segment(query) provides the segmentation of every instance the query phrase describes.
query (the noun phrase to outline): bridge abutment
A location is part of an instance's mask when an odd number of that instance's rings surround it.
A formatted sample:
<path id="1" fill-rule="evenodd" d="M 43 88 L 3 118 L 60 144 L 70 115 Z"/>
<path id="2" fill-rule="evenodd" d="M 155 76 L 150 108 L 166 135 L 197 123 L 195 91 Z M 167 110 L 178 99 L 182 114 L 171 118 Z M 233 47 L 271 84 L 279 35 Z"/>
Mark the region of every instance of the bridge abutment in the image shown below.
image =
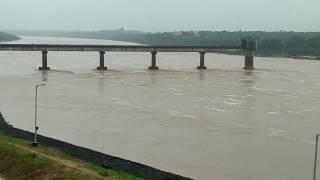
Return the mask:
<path id="1" fill-rule="evenodd" d="M 47 66 L 47 57 L 48 51 L 42 51 L 42 67 L 39 67 L 39 70 L 50 70 L 50 67 Z"/>
<path id="2" fill-rule="evenodd" d="M 152 51 L 151 54 L 152 55 L 151 66 L 150 65 L 149 70 L 159 70 L 159 67 L 156 66 L 156 59 L 157 51 Z"/>
<path id="3" fill-rule="evenodd" d="M 197 67 L 198 70 L 206 70 L 207 68 L 205 65 L 205 56 L 206 52 L 200 52 L 200 66 Z"/>
<path id="4" fill-rule="evenodd" d="M 109 68 L 105 67 L 104 61 L 105 51 L 99 51 L 100 57 L 100 64 L 98 68 L 97 66 L 97 70 L 106 70 Z"/>

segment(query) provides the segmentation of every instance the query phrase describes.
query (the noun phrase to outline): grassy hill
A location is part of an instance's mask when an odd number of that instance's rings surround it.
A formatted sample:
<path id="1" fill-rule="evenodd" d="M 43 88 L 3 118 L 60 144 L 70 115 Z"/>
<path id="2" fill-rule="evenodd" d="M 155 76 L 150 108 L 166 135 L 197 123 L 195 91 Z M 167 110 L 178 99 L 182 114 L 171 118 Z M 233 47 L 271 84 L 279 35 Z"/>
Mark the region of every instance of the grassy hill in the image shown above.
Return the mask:
<path id="1" fill-rule="evenodd" d="M 118 172 L 110 169 L 106 169 L 98 166 L 93 165 L 67 155 L 54 148 L 40 146 L 35 148 L 31 146 L 31 142 L 11 137 L 0 132 L 0 176 L 8 180 L 13 179 L 80 179 L 125 179 L 132 180 L 139 179 L 135 177 L 122 172 Z"/>

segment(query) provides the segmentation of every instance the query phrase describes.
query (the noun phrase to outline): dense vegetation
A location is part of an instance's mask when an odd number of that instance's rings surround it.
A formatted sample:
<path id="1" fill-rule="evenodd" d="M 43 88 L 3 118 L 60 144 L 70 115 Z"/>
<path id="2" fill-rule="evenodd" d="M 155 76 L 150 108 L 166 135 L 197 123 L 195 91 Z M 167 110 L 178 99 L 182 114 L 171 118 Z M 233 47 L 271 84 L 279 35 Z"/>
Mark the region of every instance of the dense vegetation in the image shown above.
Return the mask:
<path id="1" fill-rule="evenodd" d="M 3 32 L 0 32 L 0 42 L 10 41 L 19 40 L 20 38 L 18 36 Z"/>
<path id="2" fill-rule="evenodd" d="M 153 45 L 234 45 L 239 45 L 242 38 L 250 36 L 258 40 L 258 55 L 267 56 L 288 56 L 292 57 L 301 56 L 307 56 L 320 57 L 320 32 L 291 32 L 286 31 L 274 32 L 252 31 L 239 31 L 235 32 L 221 31 L 190 31 L 154 33 L 147 33 L 139 31 L 126 31 L 122 29 L 120 30 L 88 31 L 67 32 L 63 31 L 57 32 L 32 31 L 22 33 L 25 35 L 32 35 L 55 36 L 84 38 L 103 39 L 122 41 Z"/>

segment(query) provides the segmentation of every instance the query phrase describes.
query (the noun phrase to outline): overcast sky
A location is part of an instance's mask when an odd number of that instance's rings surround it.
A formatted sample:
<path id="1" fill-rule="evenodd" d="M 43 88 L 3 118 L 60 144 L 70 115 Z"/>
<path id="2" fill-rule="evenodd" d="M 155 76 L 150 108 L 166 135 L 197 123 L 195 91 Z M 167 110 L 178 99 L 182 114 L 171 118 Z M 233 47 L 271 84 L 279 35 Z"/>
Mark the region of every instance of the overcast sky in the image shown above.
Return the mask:
<path id="1" fill-rule="evenodd" d="M 5 30 L 17 30 L 21 29 L 30 30 L 91 30 L 114 29 L 120 28 L 150 31 L 202 30 L 261 30 L 272 31 L 283 30 L 306 31 L 320 31 L 320 0 L 0 0 L 0 29 Z"/>

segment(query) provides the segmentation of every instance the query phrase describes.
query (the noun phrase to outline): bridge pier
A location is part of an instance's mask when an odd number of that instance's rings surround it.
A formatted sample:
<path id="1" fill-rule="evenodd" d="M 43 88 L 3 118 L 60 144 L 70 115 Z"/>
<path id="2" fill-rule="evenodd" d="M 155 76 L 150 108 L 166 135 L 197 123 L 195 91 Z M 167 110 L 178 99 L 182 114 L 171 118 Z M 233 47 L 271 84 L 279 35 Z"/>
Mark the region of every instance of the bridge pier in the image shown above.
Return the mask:
<path id="1" fill-rule="evenodd" d="M 42 51 L 42 67 L 39 67 L 39 70 L 50 70 L 50 67 L 47 66 L 47 57 L 48 51 Z"/>
<path id="2" fill-rule="evenodd" d="M 253 53 L 254 55 L 253 51 L 246 51 L 245 60 L 245 64 L 244 69 L 250 69 L 248 70 L 253 69 L 254 69 L 254 57 Z"/>
<path id="3" fill-rule="evenodd" d="M 206 52 L 200 52 L 200 66 L 197 67 L 198 70 L 206 70 L 207 68 L 205 65 L 205 56 Z"/>
<path id="4" fill-rule="evenodd" d="M 244 69 L 246 69 L 250 70 L 255 69 L 254 66 L 254 60 L 255 52 L 257 49 L 257 41 L 249 37 L 250 38 L 243 39 L 242 42 L 242 47 L 245 51 L 245 64 Z"/>
<path id="5" fill-rule="evenodd" d="M 157 50 L 156 52 L 155 50 L 151 52 L 152 56 L 152 60 L 151 65 L 149 68 L 149 70 L 159 70 L 159 67 L 156 66 L 156 60 Z"/>
<path id="6" fill-rule="evenodd" d="M 105 67 L 104 63 L 104 59 L 105 51 L 99 51 L 100 57 L 100 64 L 98 68 L 97 66 L 97 70 L 106 70 L 109 68 Z"/>

